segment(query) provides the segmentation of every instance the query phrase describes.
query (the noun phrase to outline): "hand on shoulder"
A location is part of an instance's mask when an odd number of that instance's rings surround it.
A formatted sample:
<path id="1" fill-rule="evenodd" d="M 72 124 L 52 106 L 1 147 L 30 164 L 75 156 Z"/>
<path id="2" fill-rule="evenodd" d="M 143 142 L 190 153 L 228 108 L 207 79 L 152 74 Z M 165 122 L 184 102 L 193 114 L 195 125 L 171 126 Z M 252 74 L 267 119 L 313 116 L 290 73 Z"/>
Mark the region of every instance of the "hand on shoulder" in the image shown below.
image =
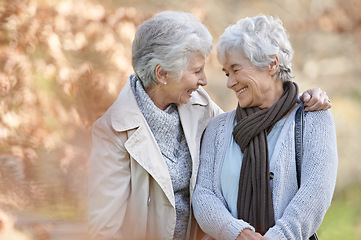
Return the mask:
<path id="1" fill-rule="evenodd" d="M 332 107 L 331 101 L 329 99 L 325 91 L 323 91 L 319 88 L 313 88 L 306 91 L 301 95 L 300 100 L 304 103 L 305 107 L 305 111 L 313 111 L 326 110 Z"/>

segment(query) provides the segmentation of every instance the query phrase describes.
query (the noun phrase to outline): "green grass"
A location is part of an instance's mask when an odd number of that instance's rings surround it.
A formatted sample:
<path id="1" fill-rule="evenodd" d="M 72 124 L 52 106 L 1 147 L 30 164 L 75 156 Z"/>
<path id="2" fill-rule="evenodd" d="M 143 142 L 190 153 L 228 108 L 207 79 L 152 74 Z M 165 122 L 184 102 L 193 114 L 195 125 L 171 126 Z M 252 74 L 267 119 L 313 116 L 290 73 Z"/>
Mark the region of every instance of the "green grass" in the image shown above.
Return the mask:
<path id="1" fill-rule="evenodd" d="M 334 240 L 338 239 L 347 240 L 357 240 L 361 239 L 361 185 L 352 186 L 340 192 L 335 195 L 333 200 L 331 206 L 326 214 L 322 224 L 317 232 L 319 236 L 320 240 Z"/>

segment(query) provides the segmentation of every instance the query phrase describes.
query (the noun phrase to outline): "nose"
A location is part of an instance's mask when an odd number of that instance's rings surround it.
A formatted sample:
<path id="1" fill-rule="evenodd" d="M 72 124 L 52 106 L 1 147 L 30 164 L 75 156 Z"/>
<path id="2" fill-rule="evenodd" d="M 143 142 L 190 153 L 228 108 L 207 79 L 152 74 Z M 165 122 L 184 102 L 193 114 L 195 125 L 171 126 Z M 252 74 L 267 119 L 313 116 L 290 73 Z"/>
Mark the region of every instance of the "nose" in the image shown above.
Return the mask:
<path id="1" fill-rule="evenodd" d="M 198 81 L 198 85 L 205 86 L 207 85 L 207 79 L 205 74 L 203 71 L 203 73 L 200 77 Z"/>
<path id="2" fill-rule="evenodd" d="M 229 75 L 227 81 L 227 88 L 232 89 L 233 86 L 236 85 L 237 81 L 235 79 L 232 75 Z"/>

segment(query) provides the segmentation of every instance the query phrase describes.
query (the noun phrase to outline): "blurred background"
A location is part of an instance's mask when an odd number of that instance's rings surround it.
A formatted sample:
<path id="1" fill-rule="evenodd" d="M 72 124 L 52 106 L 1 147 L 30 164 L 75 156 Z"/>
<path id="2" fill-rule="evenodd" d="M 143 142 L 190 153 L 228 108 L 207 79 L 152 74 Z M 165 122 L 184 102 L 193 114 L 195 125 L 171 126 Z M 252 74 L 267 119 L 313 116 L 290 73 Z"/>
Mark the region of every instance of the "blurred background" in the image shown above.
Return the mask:
<path id="1" fill-rule="evenodd" d="M 175 10 L 190 12 L 198 16 L 209 29 L 216 43 L 219 36 L 228 25 L 235 23 L 238 19 L 263 13 L 280 17 L 289 33 L 295 52 L 293 67 L 295 78 L 302 91 L 314 87 L 319 87 L 326 91 L 333 104 L 331 111 L 336 124 L 338 143 L 339 164 L 337 185 L 333 201 L 318 232 L 321 239 L 361 239 L 361 148 L 360 144 L 361 130 L 361 0 L 222 0 L 186 0 L 180 1 L 146 0 L 0 0 L 0 240 L 24 239 L 45 240 L 75 240 L 86 239 L 87 199 L 87 177 L 88 161 L 91 145 L 91 124 L 103 114 L 116 98 L 132 70 L 131 63 L 131 44 L 137 25 L 161 10 Z M 214 100 L 226 111 L 234 109 L 236 105 L 234 94 L 226 88 L 226 79 L 213 51 L 207 62 L 206 71 L 209 83 L 206 89 Z"/>

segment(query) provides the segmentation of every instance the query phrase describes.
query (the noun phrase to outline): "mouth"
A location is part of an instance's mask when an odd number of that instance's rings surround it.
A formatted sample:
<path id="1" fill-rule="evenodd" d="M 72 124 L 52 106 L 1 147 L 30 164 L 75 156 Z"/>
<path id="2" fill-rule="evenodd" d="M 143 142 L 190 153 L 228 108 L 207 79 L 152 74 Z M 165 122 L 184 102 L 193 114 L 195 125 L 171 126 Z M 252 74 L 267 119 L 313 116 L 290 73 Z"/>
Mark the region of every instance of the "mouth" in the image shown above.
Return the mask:
<path id="1" fill-rule="evenodd" d="M 238 91 L 236 91 L 237 96 L 238 95 L 242 93 L 248 89 L 248 87 L 245 87 L 243 88 Z"/>

